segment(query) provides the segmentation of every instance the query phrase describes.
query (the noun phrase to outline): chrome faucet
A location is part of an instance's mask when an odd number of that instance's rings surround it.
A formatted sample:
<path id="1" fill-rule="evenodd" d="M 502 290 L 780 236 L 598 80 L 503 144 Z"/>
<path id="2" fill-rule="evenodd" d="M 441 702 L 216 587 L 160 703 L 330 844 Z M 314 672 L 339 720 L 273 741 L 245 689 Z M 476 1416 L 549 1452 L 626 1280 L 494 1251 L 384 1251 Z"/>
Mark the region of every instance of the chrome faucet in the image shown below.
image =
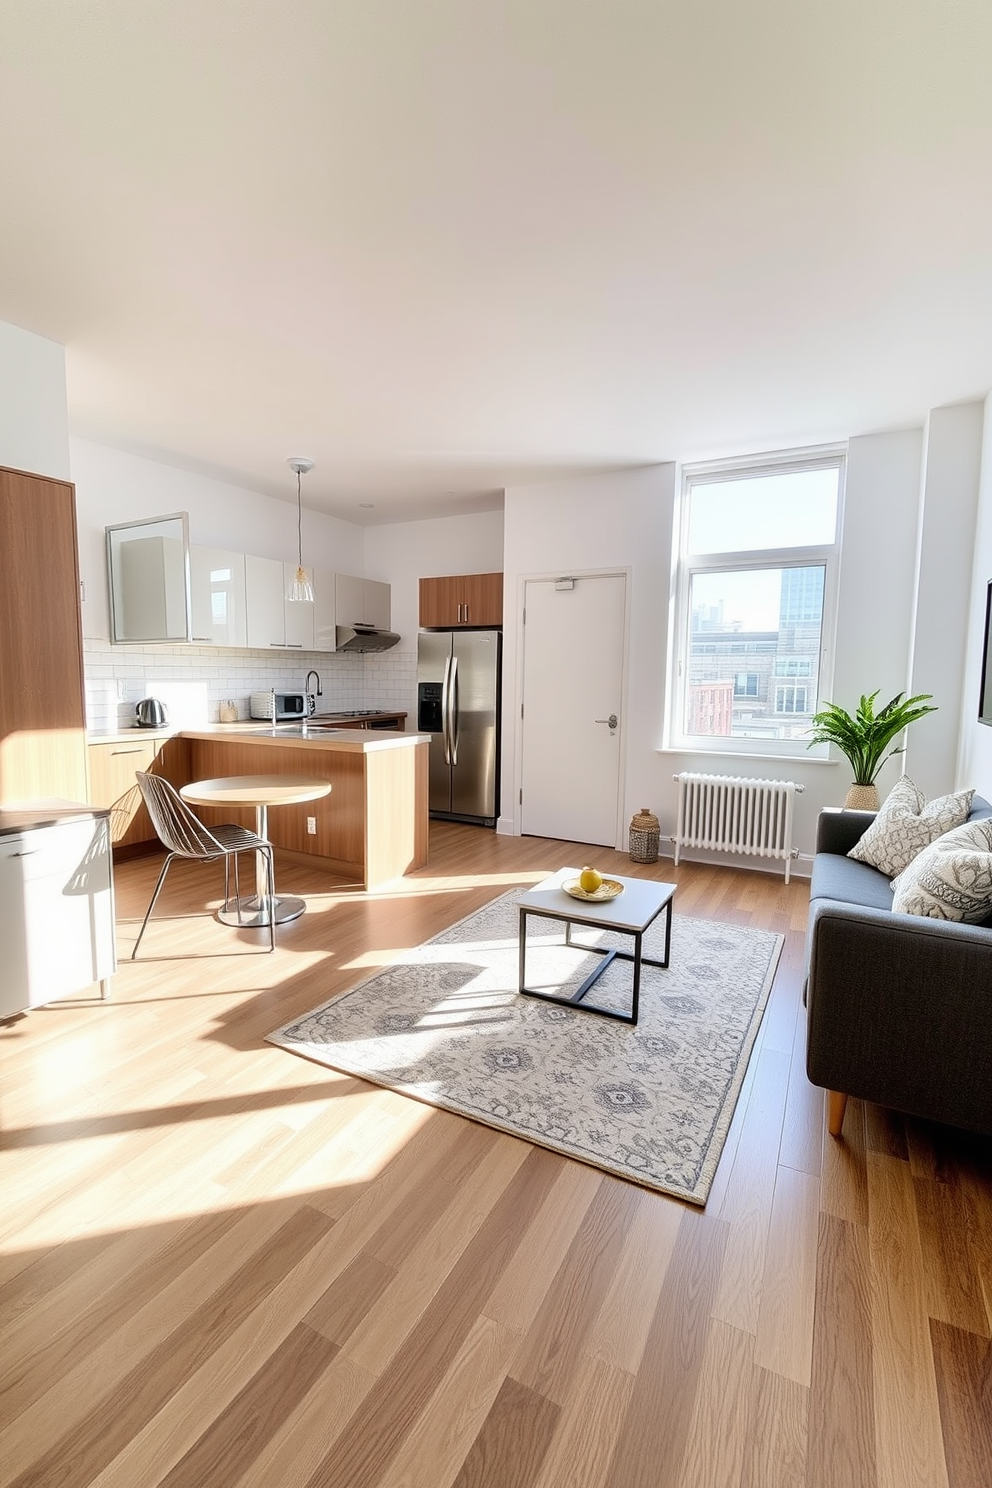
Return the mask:
<path id="1" fill-rule="evenodd" d="M 319 675 L 313 668 L 306 674 L 305 685 L 305 693 L 309 699 L 308 712 L 312 715 L 315 711 L 315 697 L 322 696 L 322 689 Z M 310 680 L 312 676 L 316 681 L 316 690 L 315 694 L 310 691 Z"/>

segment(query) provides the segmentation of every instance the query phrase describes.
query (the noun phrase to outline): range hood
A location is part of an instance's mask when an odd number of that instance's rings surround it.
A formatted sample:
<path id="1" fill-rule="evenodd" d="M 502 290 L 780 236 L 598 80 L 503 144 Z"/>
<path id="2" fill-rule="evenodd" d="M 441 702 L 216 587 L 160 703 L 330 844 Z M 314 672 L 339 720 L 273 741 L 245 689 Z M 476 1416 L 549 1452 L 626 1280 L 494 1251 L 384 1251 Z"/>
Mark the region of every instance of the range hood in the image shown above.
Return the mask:
<path id="1" fill-rule="evenodd" d="M 375 627 L 357 623 L 352 626 L 336 625 L 336 648 L 337 652 L 357 653 L 383 651 L 389 649 L 398 643 L 400 636 L 394 632 L 376 629 Z"/>

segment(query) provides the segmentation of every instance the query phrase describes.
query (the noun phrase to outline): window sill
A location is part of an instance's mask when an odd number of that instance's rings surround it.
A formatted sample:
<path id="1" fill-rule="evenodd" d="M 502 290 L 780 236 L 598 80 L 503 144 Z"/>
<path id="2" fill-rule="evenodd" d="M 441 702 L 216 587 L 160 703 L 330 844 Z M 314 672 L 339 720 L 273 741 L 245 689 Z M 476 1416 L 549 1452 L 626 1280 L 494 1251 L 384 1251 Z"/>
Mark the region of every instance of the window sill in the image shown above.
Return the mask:
<path id="1" fill-rule="evenodd" d="M 752 751 L 719 750 L 695 748 L 684 746 L 658 746 L 656 753 L 667 755 L 700 758 L 711 758 L 715 761 L 728 759 L 741 760 L 761 760 L 781 764 L 785 763 L 836 767 L 841 761 L 817 756 L 802 754 L 789 754 L 783 755 Z"/>

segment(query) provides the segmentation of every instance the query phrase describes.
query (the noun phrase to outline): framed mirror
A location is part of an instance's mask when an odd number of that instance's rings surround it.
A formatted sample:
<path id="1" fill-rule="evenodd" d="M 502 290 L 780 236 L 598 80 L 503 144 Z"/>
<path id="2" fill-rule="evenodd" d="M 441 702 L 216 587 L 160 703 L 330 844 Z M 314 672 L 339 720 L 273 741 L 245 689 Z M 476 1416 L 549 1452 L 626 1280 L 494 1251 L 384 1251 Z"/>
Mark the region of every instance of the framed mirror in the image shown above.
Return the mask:
<path id="1" fill-rule="evenodd" d="M 188 515 L 184 512 L 106 527 L 108 578 L 110 594 L 111 640 L 115 643 L 191 641 L 191 620 Z"/>
<path id="2" fill-rule="evenodd" d="M 992 726 L 992 581 L 990 581 L 987 590 L 981 673 L 981 686 L 979 704 L 979 721 Z"/>

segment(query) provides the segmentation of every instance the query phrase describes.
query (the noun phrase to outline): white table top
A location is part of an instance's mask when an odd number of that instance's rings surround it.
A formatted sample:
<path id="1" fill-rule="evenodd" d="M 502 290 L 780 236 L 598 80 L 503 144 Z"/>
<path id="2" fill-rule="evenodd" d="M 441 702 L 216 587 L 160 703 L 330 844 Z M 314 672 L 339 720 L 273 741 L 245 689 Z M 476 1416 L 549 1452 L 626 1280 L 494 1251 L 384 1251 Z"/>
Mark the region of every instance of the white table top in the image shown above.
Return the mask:
<path id="1" fill-rule="evenodd" d="M 304 802 L 327 795 L 331 790 L 331 783 L 323 779 L 285 775 L 247 775 L 197 781 L 181 787 L 180 796 L 195 804 L 231 806 L 271 806 Z"/>
<path id="2" fill-rule="evenodd" d="M 584 922 L 633 931 L 644 930 L 674 895 L 677 886 L 673 884 L 609 874 L 624 886 L 623 892 L 614 899 L 600 902 L 577 899 L 560 887 L 563 882 L 578 878 L 580 869 L 567 866 L 520 896 L 519 906 L 525 910 L 541 911 L 561 917 L 571 916 Z"/>

